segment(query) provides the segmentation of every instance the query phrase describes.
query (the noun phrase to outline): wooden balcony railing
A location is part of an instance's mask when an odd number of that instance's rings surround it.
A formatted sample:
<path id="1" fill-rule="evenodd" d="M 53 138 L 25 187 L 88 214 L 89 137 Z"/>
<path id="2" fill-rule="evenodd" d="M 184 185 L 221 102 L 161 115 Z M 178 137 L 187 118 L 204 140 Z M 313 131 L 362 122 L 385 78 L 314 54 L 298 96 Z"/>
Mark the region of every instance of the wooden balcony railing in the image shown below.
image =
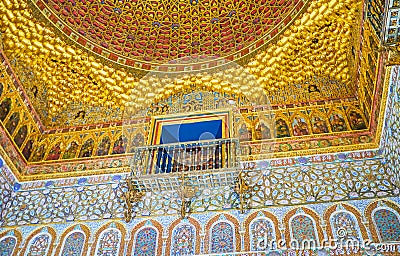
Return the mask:
<path id="1" fill-rule="evenodd" d="M 134 156 L 131 163 L 131 173 L 133 176 L 152 175 L 162 173 L 176 173 L 196 171 L 226 170 L 232 168 L 237 168 L 239 164 L 237 157 L 239 150 L 239 141 L 236 139 L 218 139 L 214 140 L 209 140 L 169 144 L 153 145 L 145 146 L 136 148 Z"/>

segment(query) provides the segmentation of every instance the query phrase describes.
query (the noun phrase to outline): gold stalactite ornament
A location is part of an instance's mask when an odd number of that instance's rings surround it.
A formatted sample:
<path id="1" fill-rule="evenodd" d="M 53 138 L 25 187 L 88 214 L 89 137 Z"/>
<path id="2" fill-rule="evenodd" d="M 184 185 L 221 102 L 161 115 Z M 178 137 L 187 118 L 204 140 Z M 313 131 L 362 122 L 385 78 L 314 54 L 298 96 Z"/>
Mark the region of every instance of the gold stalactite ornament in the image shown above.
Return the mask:
<path id="1" fill-rule="evenodd" d="M 123 69 L 99 59 L 66 42 L 55 34 L 44 23 L 34 20 L 31 9 L 24 9 L 26 1 L 14 2 L 7 0 L 0 3 L 1 27 L 7 31 L 2 34 L 5 53 L 9 56 L 19 55 L 19 59 L 31 66 L 33 72 L 46 88 L 59 88 L 63 92 L 74 91 L 83 88 L 78 96 L 66 96 L 59 93 L 49 94 L 50 100 L 58 103 L 49 110 L 49 118 L 55 116 L 71 103 L 86 102 L 91 105 L 110 105 L 116 108 L 125 105 L 127 100 L 133 100 L 135 104 L 145 107 L 159 100 L 164 99 L 178 92 L 189 88 L 185 81 L 194 82 L 197 86 L 221 92 L 245 93 L 248 97 L 252 86 L 246 86 L 245 73 L 234 69 L 220 71 L 216 74 L 205 72 L 191 76 L 177 78 L 185 82 L 177 81 L 178 88 L 168 87 L 175 84 L 174 79 L 167 78 L 163 79 L 143 77 L 150 80 L 139 84 L 133 84 L 142 78 L 143 74 L 132 70 Z M 359 27 L 355 23 L 361 7 L 360 2 L 355 0 L 318 0 L 309 4 L 306 11 L 274 42 L 267 45 L 244 64 L 244 68 L 259 81 L 257 87 L 268 92 L 276 91 L 294 82 L 298 83 L 317 73 L 331 74 L 342 82 L 349 82 L 351 69 L 347 60 L 352 41 L 352 31 L 357 31 Z M 83 85 L 98 84 L 92 89 Z M 319 42 L 313 43 L 314 37 L 318 37 Z M 233 87 L 235 83 L 240 83 L 239 87 Z M 141 97 L 131 97 L 131 95 L 140 95 Z M 326 59 L 333 61 L 327 64 Z M 318 61 L 310 61 L 315 57 Z M 50 61 L 53 57 L 57 62 Z M 73 69 L 78 72 L 72 74 Z"/>

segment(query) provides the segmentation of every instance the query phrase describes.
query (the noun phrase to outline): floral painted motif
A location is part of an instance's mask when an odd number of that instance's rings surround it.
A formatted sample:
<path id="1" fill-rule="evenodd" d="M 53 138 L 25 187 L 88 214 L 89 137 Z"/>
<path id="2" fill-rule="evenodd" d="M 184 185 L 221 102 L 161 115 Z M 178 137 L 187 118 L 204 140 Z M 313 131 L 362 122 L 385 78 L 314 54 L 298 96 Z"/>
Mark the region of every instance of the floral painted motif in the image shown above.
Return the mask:
<path id="1" fill-rule="evenodd" d="M 28 130 L 27 131 L 27 126 L 25 125 L 21 127 L 18 131 L 14 139 L 15 142 L 18 147 L 20 148 L 25 140 L 27 136 Z"/>
<path id="2" fill-rule="evenodd" d="M 247 125 L 243 123 L 240 127 L 238 131 L 239 137 L 240 140 L 243 141 L 249 141 L 253 138 L 252 137 L 251 129 L 247 127 Z"/>
<path id="3" fill-rule="evenodd" d="M 152 227 L 146 227 L 142 229 L 136 234 L 136 237 L 134 247 L 134 256 L 148 256 L 157 255 L 157 239 L 158 235 L 156 229 Z"/>
<path id="4" fill-rule="evenodd" d="M 255 128 L 255 132 L 256 140 L 272 139 L 271 138 L 271 130 L 266 122 L 260 121 L 259 122 Z"/>
<path id="5" fill-rule="evenodd" d="M 0 120 L 3 121 L 4 121 L 8 114 L 9 114 L 11 108 L 12 102 L 11 104 L 11 99 L 8 98 L 4 100 L 3 101 L 0 105 Z"/>
<path id="6" fill-rule="evenodd" d="M 87 139 L 82 146 L 81 151 L 80 149 L 79 157 L 90 157 L 92 154 L 93 149 L 94 145 L 94 140 L 92 139 Z"/>
<path id="7" fill-rule="evenodd" d="M 379 234 L 381 241 L 381 242 L 396 241 L 400 241 L 400 221 L 398 217 L 395 213 L 390 210 L 382 208 L 374 212 L 373 217 L 376 227 L 377 231 Z"/>
<path id="8" fill-rule="evenodd" d="M 195 252 L 195 243 L 196 241 L 195 230 L 193 226 L 188 224 L 184 224 L 178 226 L 174 228 L 173 232 L 172 245 L 171 256 L 180 255 L 193 255 Z"/>
<path id="9" fill-rule="evenodd" d="M 50 149 L 50 150 L 47 156 L 46 160 L 55 160 L 59 159 L 59 158 L 61 154 L 61 144 L 60 142 L 56 144 Z"/>
<path id="10" fill-rule="evenodd" d="M 97 152 L 97 156 L 100 156 L 107 155 L 109 151 L 111 145 L 111 141 L 109 137 L 104 137 L 101 142 L 99 146 L 98 147 Z"/>
<path id="11" fill-rule="evenodd" d="M 121 136 L 116 142 L 115 140 L 114 146 L 112 152 L 112 154 L 121 154 L 125 153 L 126 141 L 126 139 L 125 138 Z"/>
<path id="12" fill-rule="evenodd" d="M 341 211 L 332 215 L 331 219 L 331 223 L 333 234 L 335 238 L 344 242 L 354 240 L 362 241 L 360 234 L 358 224 L 356 218 L 350 213 L 345 211 Z"/>
<path id="13" fill-rule="evenodd" d="M 315 225 L 312 219 L 309 217 L 305 215 L 296 215 L 290 222 L 290 226 L 291 230 L 292 238 L 300 244 L 303 244 L 303 241 L 307 240 L 317 242 L 318 241 L 316 233 Z"/>
<path id="14" fill-rule="evenodd" d="M 28 140 L 28 141 L 25 146 L 22 152 L 22 153 L 26 160 L 28 160 L 29 159 L 32 152 L 32 149 L 34 142 L 33 140 Z"/>
<path id="15" fill-rule="evenodd" d="M 350 111 L 349 116 L 349 121 L 350 125 L 353 130 L 360 130 L 368 128 L 364 121 L 361 114 L 355 111 Z"/>
<path id="16" fill-rule="evenodd" d="M 65 241 L 65 243 L 63 247 L 61 255 L 64 256 L 80 256 L 82 255 L 85 241 L 85 235 L 81 232 L 76 232 L 69 234 Z"/>
<path id="17" fill-rule="evenodd" d="M 135 148 L 141 146 L 143 146 L 145 139 L 145 137 L 142 132 L 140 132 L 135 135 L 134 136 L 131 141 L 129 152 L 130 153 L 134 152 Z"/>
<path id="18" fill-rule="evenodd" d="M 68 159 L 75 158 L 77 150 L 79 146 L 77 142 L 73 141 L 67 146 L 65 153 L 64 151 L 63 159 Z"/>
<path id="19" fill-rule="evenodd" d="M 255 251 L 264 249 L 267 244 L 268 246 L 271 242 L 276 240 L 275 235 L 275 231 L 272 223 L 269 219 L 265 218 L 257 218 L 250 224 L 251 244 L 251 250 Z"/>
<path id="20" fill-rule="evenodd" d="M 211 246 L 210 253 L 215 253 L 234 252 L 234 240 L 235 236 L 234 234 L 234 230 L 231 224 L 226 222 L 220 222 L 216 224 L 212 227 L 211 234 Z"/>
<path id="21" fill-rule="evenodd" d="M 41 161 L 43 158 L 46 150 L 45 146 L 46 146 L 45 144 L 41 144 L 38 148 L 37 147 L 34 153 L 31 157 L 30 161 L 34 162 L 39 161 Z"/>
<path id="22" fill-rule="evenodd" d="M 49 248 L 50 242 L 50 236 L 47 234 L 41 234 L 37 236 L 32 240 L 31 241 L 26 252 L 26 256 L 43 256 L 47 254 Z"/>
<path id="23" fill-rule="evenodd" d="M 0 255 L 3 256 L 7 256 L 12 255 L 13 252 L 15 248 L 16 244 L 17 241 L 15 237 L 7 236 L 5 237 L 3 237 L 0 241 Z"/>
<path id="24" fill-rule="evenodd" d="M 133 138 L 132 142 L 132 146 L 142 146 L 144 144 L 145 136 L 144 137 L 143 133 L 140 133 L 140 132 L 136 134 Z"/>
<path id="25" fill-rule="evenodd" d="M 287 124 L 286 121 L 280 118 L 281 119 L 277 119 L 276 122 L 275 126 L 276 128 L 276 134 L 277 138 L 290 137 L 290 132 Z"/>
<path id="26" fill-rule="evenodd" d="M 13 134 L 15 130 L 19 123 L 20 119 L 20 114 L 18 112 L 14 112 L 9 119 L 5 125 L 5 127 L 11 136 Z"/>
<path id="27" fill-rule="evenodd" d="M 118 230 L 114 229 L 109 229 L 105 231 L 104 230 L 101 235 L 97 245 L 97 251 L 96 256 L 114 256 L 118 255 L 121 241 L 121 234 Z"/>

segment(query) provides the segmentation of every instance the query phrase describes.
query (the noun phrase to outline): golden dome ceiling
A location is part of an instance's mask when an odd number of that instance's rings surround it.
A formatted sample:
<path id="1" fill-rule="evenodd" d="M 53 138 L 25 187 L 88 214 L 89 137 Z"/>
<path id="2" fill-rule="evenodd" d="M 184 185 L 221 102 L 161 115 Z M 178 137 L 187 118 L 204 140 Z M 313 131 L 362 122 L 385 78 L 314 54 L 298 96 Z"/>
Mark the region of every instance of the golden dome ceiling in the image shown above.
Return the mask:
<path id="1" fill-rule="evenodd" d="M 118 167 L 123 163 L 117 163 L 123 155 L 115 153 L 111 146 L 123 142 L 121 128 L 124 111 L 129 107 L 146 110 L 145 115 L 162 114 L 164 107 L 173 106 L 179 100 L 194 91 L 208 92 L 216 98 L 238 97 L 238 103 L 257 102 L 266 95 L 272 106 L 271 112 L 281 126 L 284 121 L 289 131 L 275 143 L 263 144 L 258 129 L 257 123 L 265 112 L 258 112 L 265 107 L 243 107 L 240 112 L 246 117 L 245 125 L 251 127 L 251 141 L 246 141 L 242 146 L 257 156 L 268 154 L 278 157 L 371 148 L 375 148 L 379 141 L 383 115 L 381 103 L 385 98 L 383 82 L 385 53 L 379 51 L 380 42 L 372 30 L 369 20 L 363 20 L 363 3 L 356 0 L 321 0 L 298 2 L 287 11 L 284 20 L 275 27 L 252 39 L 240 51 L 224 52 L 209 44 L 210 56 L 195 54 L 191 50 L 186 57 L 174 58 L 173 43 L 168 44 L 168 55 L 158 61 L 120 55 L 121 59 L 135 61 L 133 67 L 110 57 L 117 54 L 117 50 L 103 47 L 101 53 L 97 55 L 95 48 L 82 44 L 82 39 L 91 40 L 87 33 L 83 36 L 77 27 L 72 32 L 72 26 L 76 23 L 74 11 L 77 6 L 84 8 L 83 1 L 70 0 L 57 3 L 64 8 L 70 6 L 67 16 L 63 17 L 62 11 L 56 15 L 54 3 L 28 0 L 0 1 L 0 57 L 2 61 L 0 68 L 1 101 L 3 105 L 2 123 L 11 140 L 6 146 L 11 160 L 22 175 L 37 175 L 62 171 L 62 175 L 81 170 L 83 162 L 91 162 L 81 174 L 87 175 L 89 170 L 95 172 L 99 171 L 98 159 L 111 160 L 103 166 Z M 136 135 L 147 136 L 148 132 L 142 123 L 132 128 L 132 138 L 126 146 L 127 154 L 132 152 Z M 89 6 L 124 6 L 123 2 L 84 2 Z M 191 10 L 203 7 L 206 2 L 189 2 L 184 4 Z M 300 117 L 309 128 L 298 133 L 295 126 Z M 286 6 L 290 1 L 271 1 L 264 4 Z M 244 13 L 255 8 L 248 0 L 241 6 L 246 6 Z M 105 142 L 109 144 L 108 151 L 99 150 Z M 221 29 L 219 21 L 207 25 Z M 157 45 L 157 40 L 150 40 L 147 45 Z M 92 23 L 102 14 L 94 13 Z M 171 39 L 175 30 L 169 27 Z M 245 38 L 243 30 L 235 31 Z M 64 34 L 66 28 L 70 29 L 70 34 Z M 149 71 L 144 64 L 152 65 Z M 263 13 L 259 11 L 254 17 L 258 17 Z M 9 150 L 13 144 L 16 152 Z M 144 45 L 131 49 L 140 50 Z M 91 147 L 91 154 L 84 153 Z M 198 46 L 185 44 L 194 49 Z M 113 17 L 121 14 L 113 12 Z"/>
<path id="2" fill-rule="evenodd" d="M 190 62 L 190 56 L 198 55 L 231 60 L 242 56 L 264 44 L 288 23 L 307 2 L 307 0 L 283 1 L 276 0 L 270 1 L 241 0 L 223 1 L 212 0 L 154 1 L 135 0 L 131 1 L 118 0 L 114 1 L 106 0 L 95 1 L 91 0 L 75 1 L 54 0 L 48 1 L 34 0 L 34 3 L 52 25 L 56 26 L 58 30 L 86 49 L 123 65 L 138 67 L 144 69 L 151 69 L 165 63 L 173 64 L 177 58 L 186 58 Z M 216 65 L 218 61 L 205 59 L 211 66 Z M 202 65 L 196 64 L 193 69 L 199 69 Z"/>
<path id="3" fill-rule="evenodd" d="M 117 113 L 128 104 L 137 107 L 146 107 L 194 84 L 204 86 L 209 90 L 256 97 L 263 93 L 276 100 L 272 104 L 303 103 L 305 98 L 292 88 L 292 84 L 301 89 L 305 82 L 312 77 L 324 77 L 350 89 L 325 95 L 322 91 L 320 100 L 342 97 L 351 97 L 355 92 L 356 51 L 359 47 L 359 39 L 362 2 L 354 0 L 317 0 L 303 6 L 297 1 L 268 1 L 262 5 L 250 2 L 234 1 L 224 7 L 212 1 L 186 1 L 173 4 L 168 1 L 159 3 L 139 1 L 129 6 L 122 1 L 84 1 L 66 1 L 32 2 L 25 0 L 0 2 L 0 8 L 3 49 L 31 99 L 45 126 L 64 126 L 57 121 L 69 119 L 60 116 L 79 105 L 83 109 L 97 107 L 99 114 L 106 106 L 112 113 L 106 121 L 115 121 L 122 116 Z M 196 55 L 196 50 L 203 54 L 210 54 L 228 61 L 234 58 L 240 58 L 239 62 L 246 72 L 231 69 L 211 70 L 212 64 L 200 66 L 201 72 L 186 73 L 177 79 L 148 75 L 143 71 L 145 63 L 159 63 L 180 57 Z M 140 65 L 129 68 L 111 61 L 116 54 L 126 61 L 140 61 Z M 156 67 L 174 73 L 180 70 L 171 63 Z M 111 17 L 98 36 L 95 27 L 104 23 L 106 13 Z M 122 53 L 132 33 L 136 47 L 133 42 L 129 52 Z M 190 25 L 185 24 L 193 11 L 198 12 L 199 20 L 189 19 Z M 132 20 L 121 19 L 125 12 L 133 10 Z M 169 42 L 161 38 L 163 29 L 169 33 Z M 285 20 L 290 17 L 295 20 L 285 30 Z M 60 32 L 68 28 L 71 32 L 67 38 Z M 96 55 L 94 46 L 102 48 L 102 54 Z M 124 42 L 115 44 L 119 35 L 124 37 Z M 297 93 L 297 102 L 287 97 Z M 165 9 L 162 16 L 157 18 L 161 7 Z M 176 8 L 190 12 L 176 12 Z M 274 25 L 282 33 L 275 33 Z M 172 41 L 176 32 L 179 39 Z M 85 26 L 89 24 L 87 31 L 81 31 Z M 83 49 L 82 38 L 87 42 Z M 173 26 L 175 18 L 179 27 Z M 134 51 L 144 51 L 137 56 Z M 144 52 L 149 46 L 152 52 Z M 99 8 L 97 12 L 93 12 L 94 8 Z M 267 42 L 273 34 L 273 40 Z M 188 67 L 183 71 L 192 71 Z M 217 48 L 215 42 L 221 43 Z M 96 33 L 90 32 L 91 27 Z M 127 24 L 129 29 L 124 31 Z M 110 29 L 115 25 L 115 30 Z"/>

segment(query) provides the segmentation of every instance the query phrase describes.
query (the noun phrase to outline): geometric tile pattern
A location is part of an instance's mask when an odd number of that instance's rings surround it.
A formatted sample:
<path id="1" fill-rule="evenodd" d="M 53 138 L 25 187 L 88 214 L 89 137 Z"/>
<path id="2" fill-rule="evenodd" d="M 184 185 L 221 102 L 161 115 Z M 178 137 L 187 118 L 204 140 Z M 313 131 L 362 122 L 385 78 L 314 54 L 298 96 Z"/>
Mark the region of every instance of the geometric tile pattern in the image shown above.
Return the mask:
<path id="1" fill-rule="evenodd" d="M 177 230 L 181 227 L 185 228 L 190 226 L 194 233 L 210 234 L 219 241 L 227 241 L 227 243 L 218 243 L 218 249 L 211 244 L 215 251 L 245 251 L 245 244 L 238 248 L 232 246 L 233 228 L 238 229 L 240 238 L 246 241 L 254 235 L 251 228 L 259 220 L 264 220 L 263 214 L 278 220 L 278 222 L 269 222 L 270 229 L 278 230 L 281 232 L 285 232 L 282 222 L 294 208 L 290 207 L 281 207 L 258 211 L 251 211 L 242 215 L 237 211 L 225 211 L 224 215 L 236 223 L 234 228 L 232 223 L 220 218 L 215 225 L 212 225 L 218 214 L 211 212 L 199 214 L 193 214 L 190 218 L 201 224 L 195 227 L 187 224 L 186 220 L 182 220 L 177 216 L 166 216 L 152 217 L 151 222 L 155 225 L 150 228 L 136 229 L 135 227 L 143 222 L 143 218 L 135 219 L 130 223 L 123 223 L 119 220 L 110 220 L 88 221 L 79 225 L 89 230 L 85 242 L 91 250 L 95 246 L 99 255 L 117 255 L 118 248 L 126 248 L 125 244 L 132 243 L 132 241 L 120 239 L 121 229 L 137 230 L 130 236 L 130 240 L 137 240 L 143 230 L 152 234 L 163 234 L 161 242 L 166 243 L 168 239 L 181 248 L 180 252 L 190 244 L 205 244 L 204 236 L 186 236 L 191 238 L 193 242 L 186 244 L 187 239 L 179 240 L 167 236 L 166 234 L 178 234 L 172 230 Z M 314 212 L 313 216 L 307 216 L 315 224 L 313 229 L 322 230 L 321 237 L 330 237 L 328 230 L 338 231 L 335 227 L 343 227 L 338 233 L 333 236 L 340 235 L 344 232 L 353 232 L 360 240 L 361 233 L 365 240 L 371 241 L 371 236 L 377 236 L 376 230 L 371 228 L 377 226 L 377 230 L 383 229 L 386 224 L 372 220 L 372 214 L 381 208 L 381 204 L 385 204 L 388 210 L 398 215 L 399 213 L 396 209 L 389 207 L 400 203 L 399 197 L 381 200 L 355 200 L 344 203 L 332 203 L 311 205 L 296 211 Z M 38 230 L 37 226 L 26 225 L 17 227 L 4 228 L 0 229 L 0 242 L 3 241 L 1 237 L 7 234 L 9 241 L 16 241 L 23 244 L 33 244 L 25 239 Z M 293 255 L 294 243 L 281 238 L 274 232 L 267 235 L 271 242 L 275 242 L 276 247 L 265 248 L 261 238 L 254 249 L 263 251 L 270 250 Z M 42 227 L 56 230 L 55 238 L 64 237 L 74 224 L 68 223 L 66 224 L 44 224 Z M 311 232 L 308 225 L 296 227 L 298 233 L 303 235 L 301 239 L 307 239 L 315 242 L 315 233 Z M 308 255 L 319 255 L 323 252 L 328 253 L 335 253 L 334 248 L 325 245 L 323 249 L 312 249 Z M 135 253 L 144 248 L 144 244 L 134 246 L 131 252 L 124 251 L 123 255 L 140 255 Z M 357 249 L 359 253 L 365 253 L 371 249 L 369 243 L 364 243 Z M 156 254 L 147 250 L 144 255 L 166 255 L 165 246 L 162 251 Z M 393 253 L 399 248 L 389 247 L 384 251 Z M 257 216 L 254 222 L 248 220 L 251 214 Z M 391 217 L 386 215 L 381 217 L 386 221 L 392 221 Z M 51 243 L 48 249 L 52 250 L 57 244 Z M 347 212 L 348 207 L 355 209 L 351 213 Z M 11 234 L 22 233 L 24 238 Z M 36 238 L 41 236 L 51 238 L 45 234 L 39 234 Z M 185 253 L 176 254 L 171 251 L 171 255 L 186 255 Z M 174 227 L 170 224 L 177 221 L 178 225 Z M 371 221 L 360 223 L 363 218 Z M 218 230 L 215 226 L 228 228 Z M 322 219 L 326 219 L 327 223 L 321 224 Z M 367 226 L 368 232 L 360 226 Z M 205 253 L 202 246 L 199 253 Z M 99 241 L 92 244 L 88 241 Z M 230 238 L 224 235 L 230 233 Z M 290 241 L 295 241 L 295 235 Z M 105 232 L 98 232 L 104 228 Z M 13 250 L 19 251 L 20 247 Z M 294 216 L 306 216 L 298 214 Z M 399 225 L 398 219 L 395 225 Z M 103 240 L 107 236 L 109 240 Z M 284 245 L 288 249 L 283 249 Z M 165 230 L 164 234 L 161 229 Z"/>

